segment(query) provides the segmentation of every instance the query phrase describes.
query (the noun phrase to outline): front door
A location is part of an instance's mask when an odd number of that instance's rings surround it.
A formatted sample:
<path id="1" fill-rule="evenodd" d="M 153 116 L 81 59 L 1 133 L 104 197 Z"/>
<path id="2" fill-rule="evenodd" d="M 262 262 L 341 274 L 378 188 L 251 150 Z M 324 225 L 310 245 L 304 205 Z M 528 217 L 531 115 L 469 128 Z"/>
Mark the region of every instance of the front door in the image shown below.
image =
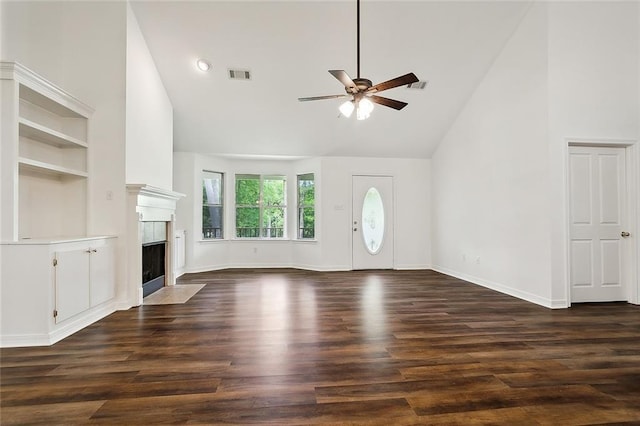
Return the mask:
<path id="1" fill-rule="evenodd" d="M 353 176 L 352 185 L 352 269 L 392 269 L 394 257 L 393 247 L 394 243 L 393 230 L 393 178 L 389 176 Z"/>
<path id="2" fill-rule="evenodd" d="M 570 297 L 572 302 L 588 302 L 625 301 L 629 300 L 628 285 L 625 281 L 626 219 L 625 215 L 626 203 L 625 149 L 616 147 L 597 147 L 571 146 L 569 150 L 570 233 Z"/>

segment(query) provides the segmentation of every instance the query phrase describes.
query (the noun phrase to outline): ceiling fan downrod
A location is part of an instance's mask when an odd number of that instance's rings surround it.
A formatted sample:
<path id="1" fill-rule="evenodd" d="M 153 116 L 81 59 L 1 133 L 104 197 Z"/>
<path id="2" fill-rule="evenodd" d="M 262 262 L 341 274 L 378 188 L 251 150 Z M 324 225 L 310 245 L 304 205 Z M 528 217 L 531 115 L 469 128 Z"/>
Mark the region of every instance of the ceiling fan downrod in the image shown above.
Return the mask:
<path id="1" fill-rule="evenodd" d="M 359 80 L 360 76 L 360 0 L 357 0 L 357 77 Z"/>
<path id="2" fill-rule="evenodd" d="M 397 110 L 402 110 L 408 103 L 384 97 L 377 95 L 382 91 L 409 84 L 414 83 L 419 81 L 415 74 L 410 73 L 373 85 L 372 81 L 368 79 L 360 77 L 360 0 L 356 0 L 356 29 L 357 35 L 356 39 L 357 45 L 357 78 L 352 79 L 344 70 L 328 70 L 332 75 L 343 84 L 346 94 L 308 97 L 298 98 L 299 101 L 311 101 L 327 99 L 351 98 L 340 107 L 341 112 L 345 116 L 349 117 L 355 108 L 358 112 L 357 116 L 358 120 L 366 119 L 373 108 L 373 103 L 379 104 Z"/>

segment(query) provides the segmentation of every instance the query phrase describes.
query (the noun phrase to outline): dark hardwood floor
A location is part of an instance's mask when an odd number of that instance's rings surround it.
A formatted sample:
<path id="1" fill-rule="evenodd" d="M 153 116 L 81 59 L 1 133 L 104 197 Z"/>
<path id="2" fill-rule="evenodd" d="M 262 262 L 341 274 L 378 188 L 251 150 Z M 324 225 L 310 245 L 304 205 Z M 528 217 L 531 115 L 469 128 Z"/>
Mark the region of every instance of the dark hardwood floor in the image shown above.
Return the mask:
<path id="1" fill-rule="evenodd" d="M 290 270 L 231 271 L 186 275 L 179 282 L 208 284 L 185 304 L 144 306 L 116 313 L 50 347 L 1 349 L 1 424 L 25 424 L 244 424 L 500 424 L 517 425 L 640 424 L 640 307 L 623 303 L 583 304 L 564 310 L 550 310 L 430 271 L 376 271 L 320 273 Z"/>

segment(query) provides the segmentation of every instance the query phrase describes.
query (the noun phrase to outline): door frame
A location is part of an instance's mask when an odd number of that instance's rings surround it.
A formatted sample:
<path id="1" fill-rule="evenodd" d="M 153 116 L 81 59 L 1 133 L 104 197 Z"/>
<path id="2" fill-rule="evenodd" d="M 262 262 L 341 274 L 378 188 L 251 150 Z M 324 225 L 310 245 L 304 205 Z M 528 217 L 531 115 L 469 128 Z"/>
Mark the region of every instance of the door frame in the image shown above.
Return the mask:
<path id="1" fill-rule="evenodd" d="M 391 206 L 393 218 L 391 226 L 393 233 L 393 237 L 390 242 L 392 247 L 392 270 L 396 269 L 396 211 L 396 178 L 393 174 L 359 173 L 351 173 L 351 181 L 349 186 L 350 200 L 350 207 L 351 213 L 349 223 L 349 231 L 351 235 L 349 241 L 351 270 L 354 271 L 353 252 L 354 248 L 353 237 L 353 223 L 354 219 L 353 202 L 354 193 L 353 192 L 353 187 L 354 177 L 387 177 L 392 179 L 392 189 Z"/>
<path id="2" fill-rule="evenodd" d="M 625 149 L 626 203 L 627 230 L 631 233 L 631 238 L 628 242 L 629 249 L 625 256 L 626 271 L 622 271 L 628 281 L 627 303 L 640 304 L 640 283 L 639 279 L 640 251 L 640 241 L 638 217 L 640 210 L 640 198 L 637 194 L 640 190 L 640 148 L 638 141 L 632 140 L 567 138 L 564 151 L 565 155 L 565 195 L 564 199 L 565 211 L 565 269 L 566 273 L 565 286 L 567 306 L 571 306 L 570 248 L 570 240 L 571 236 L 570 227 L 570 194 L 569 182 L 570 164 L 569 147 L 578 146 L 594 148 L 600 147 L 607 148 L 619 147 Z"/>

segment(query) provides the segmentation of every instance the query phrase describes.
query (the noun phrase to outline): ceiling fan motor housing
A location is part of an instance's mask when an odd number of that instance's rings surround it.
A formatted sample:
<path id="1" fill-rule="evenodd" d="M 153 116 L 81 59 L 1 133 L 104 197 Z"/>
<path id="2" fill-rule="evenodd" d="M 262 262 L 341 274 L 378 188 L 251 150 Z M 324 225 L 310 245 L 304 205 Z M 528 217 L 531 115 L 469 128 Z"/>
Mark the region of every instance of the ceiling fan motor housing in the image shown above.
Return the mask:
<path id="1" fill-rule="evenodd" d="M 372 87 L 372 81 L 368 79 L 360 78 L 354 78 L 353 81 L 355 85 L 355 88 L 351 87 L 345 87 L 345 89 L 348 93 L 352 93 L 354 94 L 359 92 L 363 92 L 367 90 L 371 87 Z"/>

